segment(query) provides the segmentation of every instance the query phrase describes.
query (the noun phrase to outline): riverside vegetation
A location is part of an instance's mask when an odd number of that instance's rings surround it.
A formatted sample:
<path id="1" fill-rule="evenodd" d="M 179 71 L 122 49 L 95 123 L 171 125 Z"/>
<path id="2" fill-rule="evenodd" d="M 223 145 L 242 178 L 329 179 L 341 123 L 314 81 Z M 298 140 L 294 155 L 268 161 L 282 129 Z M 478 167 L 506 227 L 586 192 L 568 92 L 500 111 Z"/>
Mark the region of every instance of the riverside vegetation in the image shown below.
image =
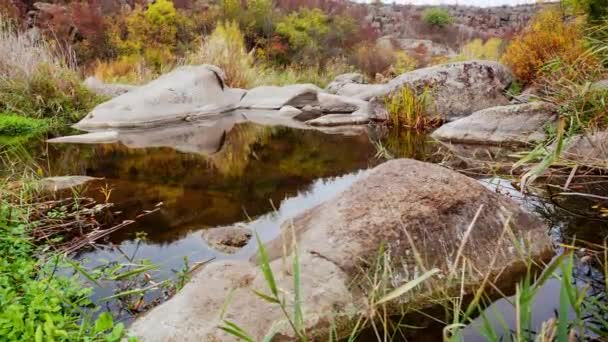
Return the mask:
<path id="1" fill-rule="evenodd" d="M 358 24 L 364 14 L 334 2 L 291 8 L 288 1 L 255 0 L 246 2 L 226 0 L 207 8 L 179 8 L 169 0 L 158 0 L 150 5 L 136 4 L 132 9 L 107 18 L 95 1 L 70 3 L 38 30 L 27 30 L 22 6 L 0 2 L 0 140 L 3 168 L 0 194 L 0 336 L 9 340 L 95 340 L 118 341 L 127 337 L 125 325 L 115 321 L 110 312 L 97 313 L 99 303 L 91 302 L 91 289 L 82 286 L 82 282 L 125 281 L 129 286 L 105 299 L 118 300 L 135 313 L 143 306 L 140 295 L 150 288 L 168 287 L 174 292 L 186 282 L 190 270 L 187 261 L 176 282 L 165 281 L 150 284 L 147 273 L 156 267 L 144 261 L 131 260 L 99 270 L 88 270 L 54 248 L 57 241 L 35 241 L 33 233 L 41 221 L 31 213 L 46 198 L 27 184 L 44 175 L 28 160 L 27 152 L 15 157 L 21 143 L 44 133 L 65 129 L 106 99 L 89 91 L 82 83 L 82 75 L 93 74 L 103 81 L 142 84 L 182 64 L 213 63 L 224 70 L 229 86 L 245 88 L 265 84 L 279 85 L 308 82 L 325 87 L 336 75 L 359 70 L 372 82 L 379 78 L 395 76 L 418 67 L 421 61 L 391 46 L 382 45 L 374 28 Z M 456 55 L 437 58 L 434 63 L 482 58 L 502 61 L 517 77 L 509 92 L 517 97 L 523 89 L 537 88 L 537 97 L 559 107 L 559 123 L 534 150 L 521 154 L 514 168 L 525 168 L 519 180 L 523 189 L 550 171 L 575 175 L 577 171 L 605 173 L 605 159 L 591 165 L 564 160 L 561 153 L 576 134 L 590 134 L 607 128 L 606 89 L 592 86 L 608 74 L 608 7 L 602 0 L 564 1 L 561 6 L 540 12 L 524 31 L 511 38 L 470 41 Z M 574 279 L 575 258 L 581 247 L 574 242 L 561 245 L 565 253 L 548 264 L 540 276 L 533 270 L 539 266 L 524 258 L 527 271 L 510 300 L 516 309 L 516 329 L 507 338 L 519 341 L 570 341 L 587 338 L 606 338 L 608 326 L 606 294 L 590 294 L 589 287 L 578 288 Z M 433 269 L 394 289 L 387 278 L 391 272 L 385 261 L 391 254 L 382 250 L 366 279 L 371 287 L 369 316 L 361 317 L 347 340 L 355 340 L 370 324 L 377 340 L 399 339 L 400 331 L 413 328 L 386 316 L 385 303 L 408 293 L 439 273 Z M 446 317 L 433 317 L 444 325 L 444 341 L 461 341 L 461 329 L 481 313 L 482 335 L 493 342 L 502 338 L 483 310 L 493 302 L 488 293 L 498 287 L 487 279 L 468 301 L 462 296 L 442 301 Z M 307 340 L 301 303 L 299 262 L 297 248 L 292 261 L 293 294 L 277 287 L 264 246 L 260 243 L 260 268 L 268 286 L 268 292 L 255 293 L 270 305 L 280 306 L 291 329 L 300 341 Z M 433 118 L 433 97 L 428 93 L 405 88 L 383 100 L 389 114 L 389 124 L 425 130 L 438 124 Z M 533 331 L 531 313 L 540 287 L 551 278 L 558 278 L 560 289 L 558 318 L 543 323 L 541 331 Z M 599 286 L 605 286 L 608 276 L 608 245 L 586 244 L 604 276 Z M 448 11 L 429 8 L 422 20 L 439 31 L 452 23 Z M 238 323 L 226 319 L 221 329 L 243 340 L 255 340 Z M 67 22 L 76 23 L 81 36 L 72 37 Z M 59 209 L 45 215 L 60 219 L 70 216 Z M 378 158 L 391 156 L 380 144 Z M 444 281 L 458 284 L 458 274 Z M 605 210 L 601 201 L 595 209 Z"/>

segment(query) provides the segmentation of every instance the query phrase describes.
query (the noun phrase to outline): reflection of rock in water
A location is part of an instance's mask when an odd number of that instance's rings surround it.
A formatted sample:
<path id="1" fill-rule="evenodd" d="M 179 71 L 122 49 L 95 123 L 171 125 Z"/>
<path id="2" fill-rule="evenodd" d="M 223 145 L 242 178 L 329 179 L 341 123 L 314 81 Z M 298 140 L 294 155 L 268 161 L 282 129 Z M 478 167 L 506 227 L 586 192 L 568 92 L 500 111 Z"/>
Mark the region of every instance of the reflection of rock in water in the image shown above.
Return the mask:
<path id="1" fill-rule="evenodd" d="M 124 212 L 125 217 L 132 217 L 163 202 L 161 211 L 142 220 L 138 225 L 115 236 L 115 241 L 121 241 L 134 231 L 145 230 L 152 242 L 168 242 L 176 239 L 193 229 L 230 224 L 263 214 L 272 209 L 269 200 L 279 204 L 287 195 L 296 193 L 317 178 L 337 176 L 368 167 L 376 151 L 366 134 L 352 135 L 326 134 L 316 130 L 298 130 L 279 126 L 272 127 L 247 123 L 234 125 L 212 139 L 199 136 L 204 129 L 193 124 L 191 131 L 183 131 L 171 127 L 164 133 L 155 137 L 151 133 L 144 136 L 127 135 L 130 146 L 158 146 L 171 145 L 175 147 L 134 148 L 121 144 L 85 145 L 52 145 L 49 151 L 51 170 L 56 174 L 85 174 L 91 176 L 104 177 L 109 186 L 113 188 L 111 200 Z M 91 191 L 92 196 L 103 196 L 96 191 Z"/>

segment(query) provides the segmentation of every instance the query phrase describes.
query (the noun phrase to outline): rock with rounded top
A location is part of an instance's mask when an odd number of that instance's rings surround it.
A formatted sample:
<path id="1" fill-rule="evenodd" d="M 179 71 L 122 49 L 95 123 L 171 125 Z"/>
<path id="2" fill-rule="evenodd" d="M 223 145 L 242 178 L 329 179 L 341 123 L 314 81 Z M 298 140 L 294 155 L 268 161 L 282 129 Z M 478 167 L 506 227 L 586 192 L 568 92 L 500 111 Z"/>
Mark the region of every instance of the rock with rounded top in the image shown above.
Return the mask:
<path id="1" fill-rule="evenodd" d="M 473 60 L 462 62 L 445 64 L 419 69 L 403 74 L 384 84 L 353 89 L 343 88 L 340 94 L 383 104 L 386 96 L 398 96 L 399 91 L 405 87 L 412 89 L 418 94 L 427 91 L 430 97 L 428 104 L 428 111 L 441 118 L 449 121 L 469 115 L 474 112 L 486 108 L 509 104 L 508 100 L 504 93 L 511 83 L 513 78 L 509 70 L 498 62 Z"/>
<path id="2" fill-rule="evenodd" d="M 397 300 L 388 302 L 385 308 L 388 315 L 401 314 L 403 309 L 424 309 L 433 306 L 433 294 L 443 289 L 442 296 L 470 294 L 488 277 L 502 287 L 509 287 L 526 268 L 522 262 L 520 252 L 533 259 L 546 260 L 553 255 L 552 246 L 543 221 L 520 207 L 512 200 L 487 189 L 475 180 L 440 166 L 406 159 L 388 161 L 370 171 L 343 193 L 283 223 L 281 236 L 266 245 L 276 285 L 288 298 L 292 298 L 294 289 L 294 270 L 290 267 L 295 251 L 294 236 L 299 256 L 301 299 L 304 320 L 302 324 L 310 340 L 319 341 L 326 340 L 333 326 L 338 338 L 344 337 L 360 317 L 371 310 L 364 283 L 354 282 L 367 272 L 373 272 L 373 260 L 382 259 L 394 271 L 386 286 L 399 286 L 419 276 L 421 268 L 438 269 L 444 277 L 433 277 Z M 221 261 L 209 264 L 193 276 L 191 281 L 171 299 L 141 317 L 132 325 L 130 333 L 144 341 L 237 341 L 220 328 L 227 321 L 234 322 L 256 340 L 260 340 L 273 328 L 278 329 L 274 339 L 282 341 L 297 341 L 280 308 L 257 296 L 252 290 L 269 293 L 264 275 L 256 265 L 256 257 L 250 261 Z M 391 255 L 387 258 L 378 258 L 381 249 Z M 459 274 L 452 283 L 446 275 Z M 461 269 L 474 270 L 461 275 Z M 467 266 L 462 268 L 463 259 Z"/>
<path id="3" fill-rule="evenodd" d="M 533 144 L 544 140 L 546 136 L 546 131 L 548 127 L 554 125 L 557 118 L 557 109 L 554 105 L 544 102 L 537 101 L 528 103 L 494 107 L 478 111 L 466 117 L 447 123 L 432 133 L 432 137 L 439 140 L 457 143 L 498 145 L 507 144 Z"/>
<path id="4" fill-rule="evenodd" d="M 245 90 L 227 88 L 224 84 L 222 70 L 212 65 L 200 65 L 196 66 L 182 66 L 142 86 L 114 98 L 97 106 L 84 118 L 73 127 L 85 130 L 132 127 L 153 126 L 183 120 L 194 116 L 215 115 L 235 108 L 244 94 Z"/>

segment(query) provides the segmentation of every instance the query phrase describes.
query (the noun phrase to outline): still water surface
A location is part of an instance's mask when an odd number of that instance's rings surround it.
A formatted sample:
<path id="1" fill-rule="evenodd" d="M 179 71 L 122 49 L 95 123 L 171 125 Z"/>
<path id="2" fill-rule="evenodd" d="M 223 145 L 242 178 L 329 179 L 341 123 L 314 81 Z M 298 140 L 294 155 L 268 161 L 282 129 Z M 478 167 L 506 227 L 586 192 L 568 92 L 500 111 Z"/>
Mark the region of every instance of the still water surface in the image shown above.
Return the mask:
<path id="1" fill-rule="evenodd" d="M 382 143 L 385 153 L 395 157 L 405 157 L 434 162 L 444 161 L 443 148 L 425 136 L 408 131 L 394 132 L 381 129 L 362 128 L 344 133 L 266 126 L 249 123 L 242 123 L 227 127 L 222 134 L 205 135 L 205 128 L 190 126 L 184 130 L 180 128 L 169 128 L 170 134 L 153 134 L 153 138 L 127 134 L 119 143 L 92 145 L 64 144 L 42 145 L 40 158 L 48 173 L 54 175 L 85 175 L 104 178 L 88 185 L 85 194 L 101 201 L 111 191 L 110 199 L 115 205 L 119 219 L 130 219 L 144 211 L 160 207 L 159 211 L 144 217 L 135 224 L 112 235 L 107 243 L 114 247 L 89 248 L 75 256 L 90 268 L 100 267 L 112 262 L 125 262 L 125 258 L 148 259 L 161 267 L 153 273 L 155 279 L 175 278 L 186 257 L 192 263 L 224 258 L 248 258 L 257 248 L 252 241 L 235 255 L 224 254 L 209 247 L 202 236 L 202 230 L 242 223 L 257 231 L 265 242 L 276 237 L 281 223 L 303 211 L 332 198 L 365 174 L 366 170 L 380 163 L 377 153 L 377 142 Z M 523 205 L 547 219 L 556 242 L 569 241 L 575 234 L 597 242 L 607 235 L 606 221 L 596 218 L 590 219 L 562 209 L 568 205 L 536 196 L 523 196 L 504 178 L 479 177 L 479 181 L 491 189 L 512 197 Z M 554 314 L 559 296 L 559 285 L 549 282 L 542 292 L 533 321 L 540 323 Z M 96 287 L 95 300 L 111 295 L 117 290 L 110 283 L 101 288 Z M 510 304 L 500 301 L 495 304 L 511 323 L 513 314 Z M 482 340 L 473 325 L 464 332 L 468 340 Z M 158 300 L 162 293 L 151 291 L 145 295 L 148 301 Z M 134 318 L 126 311 L 120 314 L 127 323 Z M 575 207 L 587 207 L 592 204 L 576 201 Z M 119 310 L 115 305 L 107 304 L 109 310 Z"/>

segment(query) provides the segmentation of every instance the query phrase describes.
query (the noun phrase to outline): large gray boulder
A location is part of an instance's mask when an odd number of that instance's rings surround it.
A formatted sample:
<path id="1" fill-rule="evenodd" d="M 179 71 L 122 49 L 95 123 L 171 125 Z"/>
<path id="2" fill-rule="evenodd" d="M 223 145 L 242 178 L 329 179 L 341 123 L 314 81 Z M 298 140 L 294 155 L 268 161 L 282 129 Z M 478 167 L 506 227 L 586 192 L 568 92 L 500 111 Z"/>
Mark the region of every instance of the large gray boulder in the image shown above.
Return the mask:
<path id="1" fill-rule="evenodd" d="M 296 84 L 285 86 L 262 86 L 249 90 L 238 106 L 247 109 L 279 109 L 285 106 L 291 106 L 299 108 L 309 105 L 313 106 L 318 105 L 317 93 L 322 90 L 318 87 L 311 84 Z"/>
<path id="2" fill-rule="evenodd" d="M 378 103 L 383 103 L 386 96 L 393 96 L 404 87 L 408 87 L 414 90 L 419 94 L 426 90 L 430 91 L 431 97 L 429 111 L 448 121 L 469 115 L 474 112 L 482 109 L 509 104 L 508 100 L 504 93 L 511 83 L 513 78 L 509 70 L 498 62 L 490 61 L 475 61 L 470 61 L 444 64 L 415 70 L 401 75 L 385 84 L 360 89 L 359 93 L 354 93 L 354 89 L 342 88 L 349 93 L 338 92 L 339 95 L 352 96 L 364 100 L 372 100 Z"/>
<path id="3" fill-rule="evenodd" d="M 442 289 L 442 296 L 460 294 L 461 288 L 469 295 L 488 274 L 495 284 L 509 287 L 520 271 L 525 270 L 520 260 L 519 250 L 512 243 L 521 243 L 526 254 L 533 258 L 547 260 L 552 254 L 552 246 L 544 223 L 508 198 L 488 190 L 473 179 L 439 166 L 412 160 L 401 159 L 387 162 L 375 168 L 345 191 L 334 198 L 309 210 L 282 224 L 282 235 L 267 245 L 277 285 L 290 299 L 293 294 L 294 273 L 289 265 L 294 252 L 292 236 L 297 239 L 299 253 L 304 324 L 310 340 L 319 341 L 326 340 L 331 327 L 335 327 L 339 338 L 351 330 L 353 322 L 371 310 L 364 284 L 353 280 L 366 272 L 374 272 L 368 268 L 382 248 L 391 256 L 385 260 L 394 272 L 385 286 L 399 286 L 419 275 L 422 269 L 438 268 L 444 276 L 433 278 L 398 301 L 390 302 L 386 307 L 388 315 L 401 313 L 401 309 L 423 309 L 433 305 L 433 294 Z M 296 340 L 277 305 L 270 304 L 254 294 L 252 290 L 269 293 L 264 277 L 253 261 L 221 261 L 210 264 L 194 275 L 189 283 L 170 300 L 153 309 L 133 324 L 129 332 L 144 341 L 237 341 L 219 328 L 223 319 L 238 324 L 256 340 L 261 340 L 272 327 L 279 330 L 274 340 L 289 341 Z M 464 273 L 464 283 L 459 282 L 462 269 L 475 271 Z M 454 282 L 448 282 L 448 275 L 458 273 Z M 512 230 L 504 234 L 506 225 Z"/>
<path id="4" fill-rule="evenodd" d="M 197 66 L 182 66 L 170 72 L 147 84 L 132 90 L 97 106 L 84 118 L 73 127 L 84 130 L 91 130 L 108 128 L 153 126 L 185 119 L 193 116 L 212 115 L 228 111 L 235 108 L 246 91 L 238 89 L 231 89 L 224 86 L 223 73 L 219 68 L 209 65 L 201 65 Z"/>
<path id="5" fill-rule="evenodd" d="M 494 107 L 478 111 L 466 117 L 445 124 L 432 133 L 432 137 L 439 140 L 457 143 L 502 145 L 503 144 L 526 144 L 539 142 L 545 140 L 545 132 L 549 125 L 553 125 L 557 117 L 555 105 L 544 102 L 533 102 L 529 103 Z"/>

